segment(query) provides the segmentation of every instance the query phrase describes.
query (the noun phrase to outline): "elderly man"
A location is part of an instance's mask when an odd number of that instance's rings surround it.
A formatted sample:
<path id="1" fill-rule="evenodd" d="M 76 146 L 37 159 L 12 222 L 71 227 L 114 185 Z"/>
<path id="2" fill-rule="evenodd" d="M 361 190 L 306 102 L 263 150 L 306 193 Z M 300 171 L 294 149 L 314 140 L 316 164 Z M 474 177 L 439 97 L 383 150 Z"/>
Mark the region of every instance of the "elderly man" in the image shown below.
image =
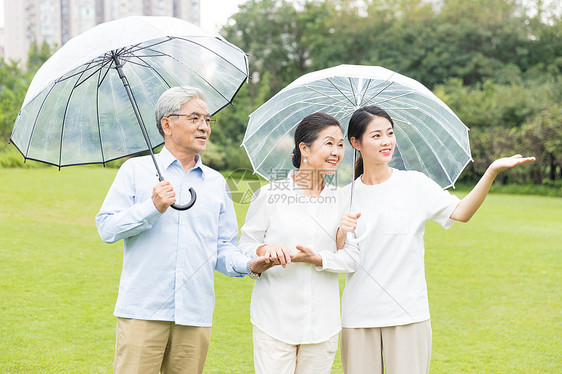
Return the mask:
<path id="1" fill-rule="evenodd" d="M 173 87 L 164 92 L 156 104 L 155 112 L 157 127 L 164 138 L 165 146 L 155 158 L 166 180 L 158 183 L 154 165 L 149 156 L 130 159 L 122 165 L 96 218 L 97 228 L 102 239 L 109 244 L 123 239 L 124 247 L 123 265 L 117 301 L 114 314 L 118 317 L 114 373 L 202 373 L 208 349 L 214 304 L 214 269 L 229 276 L 240 277 L 247 275 L 256 277 L 272 265 L 263 258 L 249 259 L 235 245 L 238 235 L 237 221 L 226 182 L 218 172 L 202 164 L 200 155 L 206 148 L 213 120 L 210 116 L 201 91 L 191 87 Z M 183 204 L 191 199 L 190 186 L 197 192 L 197 202 L 188 211 L 178 211 L 169 207 L 176 202 Z"/>

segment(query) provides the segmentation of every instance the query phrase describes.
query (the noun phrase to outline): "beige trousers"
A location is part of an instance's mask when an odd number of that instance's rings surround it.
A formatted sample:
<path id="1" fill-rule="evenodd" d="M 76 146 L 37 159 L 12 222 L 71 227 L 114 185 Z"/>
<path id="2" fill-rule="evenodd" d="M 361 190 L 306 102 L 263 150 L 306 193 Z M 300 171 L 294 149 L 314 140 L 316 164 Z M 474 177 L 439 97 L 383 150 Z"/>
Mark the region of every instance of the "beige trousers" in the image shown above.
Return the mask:
<path id="1" fill-rule="evenodd" d="M 191 374 L 202 374 L 209 346 L 211 327 L 177 326 L 174 322 L 164 321 L 151 321 L 122 318 L 117 319 L 117 331 L 114 367 L 114 373 L 119 374 L 174 374 L 178 373 Z"/>
<path id="2" fill-rule="evenodd" d="M 377 328 L 342 328 L 342 340 L 341 355 L 344 372 L 346 374 L 429 374 L 431 351 L 431 327 L 430 320 L 407 325 Z"/>
<path id="3" fill-rule="evenodd" d="M 338 333 L 328 340 L 324 342 L 316 344 L 307 344 L 291 345 L 278 340 L 266 334 L 254 326 L 253 331 L 254 363 L 256 374 L 330 374 L 333 363 L 338 346 Z"/>

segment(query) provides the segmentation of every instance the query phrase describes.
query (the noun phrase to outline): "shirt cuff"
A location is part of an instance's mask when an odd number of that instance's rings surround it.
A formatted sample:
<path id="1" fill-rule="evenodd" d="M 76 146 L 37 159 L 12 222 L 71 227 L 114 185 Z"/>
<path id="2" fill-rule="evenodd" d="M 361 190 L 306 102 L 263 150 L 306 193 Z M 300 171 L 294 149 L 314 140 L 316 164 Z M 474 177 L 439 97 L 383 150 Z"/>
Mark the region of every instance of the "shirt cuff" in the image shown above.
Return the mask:
<path id="1" fill-rule="evenodd" d="M 153 202 L 151 198 L 142 203 L 139 208 L 139 213 L 143 219 L 144 219 L 150 223 L 153 223 L 163 214 L 158 211 Z"/>
<path id="2" fill-rule="evenodd" d="M 321 256 L 322 260 L 322 266 L 315 266 L 315 269 L 318 271 L 322 271 L 326 270 L 326 267 L 327 259 L 325 255 L 326 251 L 322 251 L 318 253 Z"/>
<path id="3" fill-rule="evenodd" d="M 237 273 L 241 275 L 248 275 L 247 269 L 246 266 L 248 262 L 252 260 L 252 259 L 241 253 L 241 256 L 237 256 L 234 260 L 233 258 L 232 266 L 233 264 L 233 270 Z"/>

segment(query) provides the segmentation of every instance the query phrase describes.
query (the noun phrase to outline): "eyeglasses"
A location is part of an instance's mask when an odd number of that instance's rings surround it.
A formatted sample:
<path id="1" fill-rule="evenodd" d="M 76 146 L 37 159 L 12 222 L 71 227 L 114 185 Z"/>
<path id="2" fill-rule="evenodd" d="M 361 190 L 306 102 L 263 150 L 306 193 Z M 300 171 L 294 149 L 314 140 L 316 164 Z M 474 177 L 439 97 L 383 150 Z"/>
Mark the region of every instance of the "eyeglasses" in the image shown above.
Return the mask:
<path id="1" fill-rule="evenodd" d="M 169 114 L 168 117 L 172 116 L 185 117 L 188 121 L 192 121 L 193 125 L 197 125 L 201 122 L 203 122 L 209 127 L 213 127 L 216 122 L 216 119 L 208 115 L 204 115 L 200 113 L 193 113 L 189 114 Z"/>

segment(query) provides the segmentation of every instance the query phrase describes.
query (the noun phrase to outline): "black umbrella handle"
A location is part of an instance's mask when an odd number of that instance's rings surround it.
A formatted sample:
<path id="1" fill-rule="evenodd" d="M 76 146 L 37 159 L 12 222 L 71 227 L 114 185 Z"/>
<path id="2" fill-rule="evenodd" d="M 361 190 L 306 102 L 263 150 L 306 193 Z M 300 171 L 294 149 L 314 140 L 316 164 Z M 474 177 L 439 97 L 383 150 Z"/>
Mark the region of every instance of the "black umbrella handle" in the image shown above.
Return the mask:
<path id="1" fill-rule="evenodd" d="M 191 199 L 188 203 L 184 205 L 172 204 L 171 207 L 176 210 L 180 211 L 184 211 L 190 209 L 194 204 L 197 198 L 197 195 L 195 191 L 191 186 L 189 189 L 189 191 L 191 194 Z"/>
<path id="2" fill-rule="evenodd" d="M 191 199 L 188 203 L 184 205 L 180 205 L 175 203 L 171 205 L 172 208 L 179 211 L 184 211 L 189 209 L 195 204 L 197 197 L 197 195 L 193 187 L 189 187 L 189 191 L 191 195 Z M 160 171 L 156 163 L 155 163 L 157 171 L 157 176 L 160 182 L 164 181 L 164 179 L 160 172 Z"/>

